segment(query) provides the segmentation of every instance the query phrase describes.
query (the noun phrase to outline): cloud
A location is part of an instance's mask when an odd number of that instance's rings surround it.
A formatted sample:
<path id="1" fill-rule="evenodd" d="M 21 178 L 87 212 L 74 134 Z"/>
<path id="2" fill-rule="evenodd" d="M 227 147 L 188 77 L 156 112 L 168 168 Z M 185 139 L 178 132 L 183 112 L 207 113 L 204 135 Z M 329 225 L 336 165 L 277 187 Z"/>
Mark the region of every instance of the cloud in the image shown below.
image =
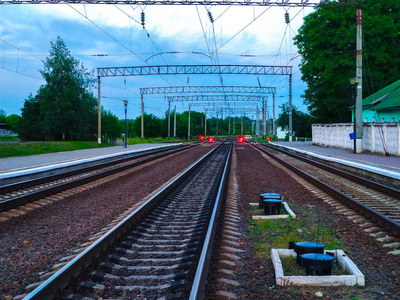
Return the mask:
<path id="1" fill-rule="evenodd" d="M 6 45 L 0 41 L 0 54 L 7 53 L 3 58 L 6 67 L 16 72 L 17 67 L 28 74 L 41 77 L 38 71 L 44 65 L 38 60 L 30 56 L 23 63 L 23 69 L 18 57 L 21 53 L 16 46 L 43 59 L 48 55 L 50 44 L 59 36 L 65 41 L 70 52 L 89 69 L 100 67 L 169 64 L 211 64 L 211 59 L 206 55 L 215 54 L 215 45 L 218 49 L 220 63 L 233 64 L 286 64 L 296 50 L 291 40 L 302 23 L 302 17 L 311 10 L 303 12 L 297 8 L 288 9 L 291 18 L 301 11 L 291 22 L 288 31 L 284 37 L 286 25 L 284 17 L 285 9 L 280 7 L 242 7 L 214 6 L 209 8 L 214 20 L 212 24 L 205 6 L 146 6 L 144 10 L 146 32 L 136 21 L 140 21 L 141 8 L 127 5 L 66 5 L 16 5 L 2 6 L 2 20 L 0 24 L 0 37 L 16 47 Z M 220 81 L 218 75 L 208 76 L 183 75 L 181 76 L 153 76 L 125 78 L 127 88 L 136 94 L 132 94 L 125 90 L 124 78 L 107 79 L 101 93 L 109 97 L 132 97 L 132 106 L 138 95 L 138 87 L 150 86 L 185 85 L 189 79 L 190 85 L 219 85 Z M 35 94 L 41 83 L 35 79 L 29 84 L 21 84 L 24 80 L 32 80 L 24 75 L 0 69 L 0 95 L 3 106 L 5 98 L 14 97 L 13 103 L 19 103 L 31 93 Z M 232 76 L 223 76 L 224 84 L 241 84 L 258 85 L 256 76 L 236 77 Z M 280 79 L 263 78 L 261 82 L 281 84 L 283 93 L 287 91 L 287 80 Z M 172 53 L 159 55 L 159 51 L 185 53 Z M 276 55 L 281 47 L 280 56 Z M 111 100 L 110 108 L 114 107 Z M 108 84 L 116 86 L 111 88 Z M 159 103 L 164 102 L 158 98 Z"/>

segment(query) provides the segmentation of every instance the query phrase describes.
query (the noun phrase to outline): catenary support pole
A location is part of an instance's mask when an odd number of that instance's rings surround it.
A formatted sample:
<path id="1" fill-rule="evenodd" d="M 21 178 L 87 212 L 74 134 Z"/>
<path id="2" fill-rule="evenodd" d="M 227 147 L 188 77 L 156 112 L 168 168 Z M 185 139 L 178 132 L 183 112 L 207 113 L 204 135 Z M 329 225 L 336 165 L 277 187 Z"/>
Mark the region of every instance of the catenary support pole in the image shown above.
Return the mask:
<path id="1" fill-rule="evenodd" d="M 190 140 L 190 104 L 189 104 L 188 119 L 188 140 Z"/>
<path id="2" fill-rule="evenodd" d="M 207 109 L 205 109 L 205 113 L 204 124 L 205 131 L 204 132 L 205 139 L 207 136 Z"/>
<path id="3" fill-rule="evenodd" d="M 101 144 L 101 90 L 100 92 L 101 80 L 99 75 L 98 78 L 98 143 Z"/>
<path id="4" fill-rule="evenodd" d="M 356 153 L 363 153 L 363 133 L 362 110 L 362 61 L 362 14 L 363 14 L 361 6 L 357 10 L 357 38 L 356 47 L 357 45 L 356 54 L 356 75 L 359 79 L 359 82 L 357 86 L 356 103 L 356 126 L 355 130 L 356 146 Z"/>
<path id="5" fill-rule="evenodd" d="M 292 142 L 293 131 L 292 122 L 292 76 L 290 73 L 289 78 L 289 109 L 288 113 L 289 119 L 289 142 Z"/>
<path id="6" fill-rule="evenodd" d="M 168 101 L 168 140 L 170 140 L 170 105 L 171 105 L 170 101 Z"/>
<path id="7" fill-rule="evenodd" d="M 173 140 L 175 141 L 176 137 L 176 106 L 175 104 L 174 111 L 174 136 Z"/>
<path id="8" fill-rule="evenodd" d="M 143 98 L 143 94 L 141 94 L 141 139 L 143 142 L 144 138 L 144 107 Z"/>
<path id="9" fill-rule="evenodd" d="M 275 94 L 273 94 L 273 137 L 275 141 L 276 135 L 276 130 L 275 115 Z"/>

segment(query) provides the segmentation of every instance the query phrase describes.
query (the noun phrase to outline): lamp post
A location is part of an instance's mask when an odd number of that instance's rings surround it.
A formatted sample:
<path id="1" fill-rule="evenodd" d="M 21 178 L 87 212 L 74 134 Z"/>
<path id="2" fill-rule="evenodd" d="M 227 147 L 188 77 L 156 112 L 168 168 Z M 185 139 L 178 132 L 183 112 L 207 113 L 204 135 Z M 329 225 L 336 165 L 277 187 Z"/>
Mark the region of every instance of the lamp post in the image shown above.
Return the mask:
<path id="1" fill-rule="evenodd" d="M 356 107 L 357 91 L 358 85 L 360 81 L 360 78 L 358 77 L 353 77 L 355 78 L 350 78 L 350 83 L 352 86 L 353 107 L 354 108 L 353 112 L 353 116 L 354 120 L 353 119 L 354 133 L 354 153 L 357 153 L 356 144 L 356 136 L 357 138 L 356 129 Z"/>
<path id="2" fill-rule="evenodd" d="M 127 100 L 123 100 L 125 111 L 125 135 L 124 148 L 127 148 L 127 135 L 128 137 L 127 130 L 127 108 L 128 102 Z"/>

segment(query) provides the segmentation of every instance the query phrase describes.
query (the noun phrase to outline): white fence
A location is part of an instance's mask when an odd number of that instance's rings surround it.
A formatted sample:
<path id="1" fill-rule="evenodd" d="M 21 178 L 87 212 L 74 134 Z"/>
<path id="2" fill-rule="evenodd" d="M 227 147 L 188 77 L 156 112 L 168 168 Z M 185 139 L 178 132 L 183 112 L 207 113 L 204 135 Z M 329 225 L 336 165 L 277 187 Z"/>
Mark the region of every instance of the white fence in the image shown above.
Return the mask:
<path id="1" fill-rule="evenodd" d="M 363 123 L 363 150 L 371 152 L 394 155 L 400 156 L 400 122 L 385 122 L 377 123 L 373 122 L 371 123 Z M 354 141 L 350 139 L 350 135 L 353 131 L 353 123 L 341 123 L 337 124 L 312 124 L 312 144 L 328 147 L 333 147 L 349 149 L 354 149 Z"/>

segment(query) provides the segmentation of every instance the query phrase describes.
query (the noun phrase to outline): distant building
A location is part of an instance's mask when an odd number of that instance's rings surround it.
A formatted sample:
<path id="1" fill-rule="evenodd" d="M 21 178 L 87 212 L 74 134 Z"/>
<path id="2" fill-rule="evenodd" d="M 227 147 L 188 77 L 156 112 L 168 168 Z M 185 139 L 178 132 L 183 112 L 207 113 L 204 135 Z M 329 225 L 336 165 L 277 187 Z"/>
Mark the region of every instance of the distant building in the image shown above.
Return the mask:
<path id="1" fill-rule="evenodd" d="M 400 79 L 375 93 L 363 99 L 362 104 L 362 118 L 363 122 L 383 122 L 400 122 Z M 354 121 L 354 105 L 350 108 L 352 111 L 352 121 Z"/>
<path id="2" fill-rule="evenodd" d="M 14 132 L 8 129 L 8 127 L 7 123 L 0 123 L 0 136 L 16 136 L 18 135 Z"/>

